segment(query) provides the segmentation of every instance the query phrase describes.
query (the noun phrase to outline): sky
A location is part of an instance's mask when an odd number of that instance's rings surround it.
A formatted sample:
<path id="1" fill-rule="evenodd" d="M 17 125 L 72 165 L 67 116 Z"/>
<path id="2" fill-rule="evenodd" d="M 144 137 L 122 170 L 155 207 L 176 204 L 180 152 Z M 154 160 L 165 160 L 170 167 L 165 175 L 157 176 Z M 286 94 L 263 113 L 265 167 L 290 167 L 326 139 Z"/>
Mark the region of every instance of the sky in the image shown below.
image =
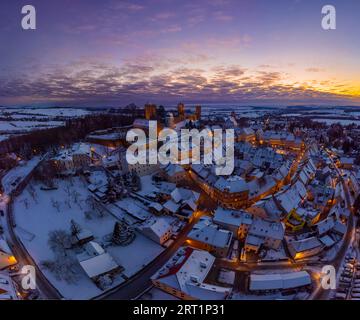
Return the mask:
<path id="1" fill-rule="evenodd" d="M 354 0 L 145 0 L 124 1 L 117 0 L 0 0 L 0 105 L 13 106 L 26 105 L 120 106 L 133 102 L 137 104 L 148 102 L 159 104 L 175 104 L 180 101 L 187 103 L 236 103 L 246 105 L 287 105 L 296 104 L 341 105 L 360 105 L 360 1 Z M 321 28 L 322 6 L 332 4 L 336 7 L 337 30 L 325 30 Z M 21 26 L 21 7 L 28 3 L 36 8 L 36 30 L 23 30 Z"/>

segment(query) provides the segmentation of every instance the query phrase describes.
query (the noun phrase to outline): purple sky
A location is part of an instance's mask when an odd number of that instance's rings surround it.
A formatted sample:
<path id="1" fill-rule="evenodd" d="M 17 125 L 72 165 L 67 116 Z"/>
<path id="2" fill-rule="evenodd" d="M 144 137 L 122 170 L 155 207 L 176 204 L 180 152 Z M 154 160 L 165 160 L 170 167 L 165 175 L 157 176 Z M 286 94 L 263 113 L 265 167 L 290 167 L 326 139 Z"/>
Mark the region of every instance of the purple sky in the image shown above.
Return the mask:
<path id="1" fill-rule="evenodd" d="M 240 104 L 360 104 L 360 0 L 333 0 L 329 1 L 309 0 L 193 0 L 189 1 L 153 0 L 136 1 L 104 0 L 1 0 L 0 8 L 0 105 L 47 104 L 88 106 L 107 105 L 118 106 L 131 102 L 140 103 L 150 101 L 160 104 L 174 104 L 179 101 L 190 102 L 236 102 Z M 37 31 L 24 31 L 21 27 L 21 7 L 26 4 L 33 4 L 37 11 Z M 321 28 L 321 7 L 326 4 L 334 4 L 337 10 L 337 30 L 325 31 Z"/>

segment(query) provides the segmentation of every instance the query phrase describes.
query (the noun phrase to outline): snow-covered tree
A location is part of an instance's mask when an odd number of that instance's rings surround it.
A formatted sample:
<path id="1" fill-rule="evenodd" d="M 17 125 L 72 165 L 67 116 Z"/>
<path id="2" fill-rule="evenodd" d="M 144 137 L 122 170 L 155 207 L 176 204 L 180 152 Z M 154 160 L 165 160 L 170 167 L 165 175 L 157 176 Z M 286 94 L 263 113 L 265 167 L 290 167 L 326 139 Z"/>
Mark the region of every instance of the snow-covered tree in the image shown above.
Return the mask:
<path id="1" fill-rule="evenodd" d="M 135 238 L 135 233 L 133 229 L 123 220 L 123 221 L 115 223 L 113 232 L 111 240 L 113 244 L 117 245 L 121 245 L 124 246 L 130 244 Z"/>

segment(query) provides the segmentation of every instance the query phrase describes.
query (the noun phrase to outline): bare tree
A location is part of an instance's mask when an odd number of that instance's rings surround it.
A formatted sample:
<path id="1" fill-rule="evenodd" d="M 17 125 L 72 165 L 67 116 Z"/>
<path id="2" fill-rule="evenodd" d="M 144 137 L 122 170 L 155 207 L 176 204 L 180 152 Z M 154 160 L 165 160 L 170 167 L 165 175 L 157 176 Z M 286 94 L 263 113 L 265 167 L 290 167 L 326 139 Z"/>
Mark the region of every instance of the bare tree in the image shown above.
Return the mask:
<path id="1" fill-rule="evenodd" d="M 71 188 L 69 185 L 66 185 L 64 188 L 64 190 L 68 197 L 70 197 L 72 193 Z"/>
<path id="2" fill-rule="evenodd" d="M 66 199 L 64 202 L 66 206 L 70 209 L 72 208 L 71 205 L 71 203 L 69 199 Z"/>
<path id="3" fill-rule="evenodd" d="M 59 212 L 60 212 L 60 205 L 59 201 L 55 200 L 52 198 L 51 197 L 51 202 L 53 207 Z"/>
<path id="4" fill-rule="evenodd" d="M 31 197 L 34 201 L 36 203 L 38 203 L 37 198 L 37 194 L 35 189 L 32 184 L 30 184 L 28 190 L 29 193 Z"/>
<path id="5" fill-rule="evenodd" d="M 29 202 L 27 198 L 26 197 L 23 201 L 25 208 L 28 209 L 29 207 Z"/>
<path id="6" fill-rule="evenodd" d="M 63 256 L 67 256 L 66 251 L 70 246 L 71 243 L 69 234 L 65 231 L 63 230 L 54 230 L 49 232 L 49 235 L 48 244 L 51 250 L 56 254 Z"/>
<path id="7" fill-rule="evenodd" d="M 72 194 L 73 200 L 76 204 L 77 203 L 79 202 L 79 199 L 81 195 L 76 189 Z"/>

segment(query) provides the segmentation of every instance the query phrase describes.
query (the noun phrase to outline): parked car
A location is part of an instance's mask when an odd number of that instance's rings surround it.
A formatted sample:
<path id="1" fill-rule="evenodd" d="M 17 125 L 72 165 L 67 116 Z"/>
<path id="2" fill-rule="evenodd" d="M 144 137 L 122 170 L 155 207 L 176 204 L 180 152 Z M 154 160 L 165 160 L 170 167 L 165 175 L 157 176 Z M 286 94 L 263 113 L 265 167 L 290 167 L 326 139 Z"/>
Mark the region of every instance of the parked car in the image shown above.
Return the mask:
<path id="1" fill-rule="evenodd" d="M 343 282 L 347 283 L 351 283 L 351 279 L 346 277 L 340 277 L 340 281 Z"/>
<path id="2" fill-rule="evenodd" d="M 346 294 L 337 292 L 335 295 L 335 298 L 339 300 L 345 300 L 346 298 Z"/>

